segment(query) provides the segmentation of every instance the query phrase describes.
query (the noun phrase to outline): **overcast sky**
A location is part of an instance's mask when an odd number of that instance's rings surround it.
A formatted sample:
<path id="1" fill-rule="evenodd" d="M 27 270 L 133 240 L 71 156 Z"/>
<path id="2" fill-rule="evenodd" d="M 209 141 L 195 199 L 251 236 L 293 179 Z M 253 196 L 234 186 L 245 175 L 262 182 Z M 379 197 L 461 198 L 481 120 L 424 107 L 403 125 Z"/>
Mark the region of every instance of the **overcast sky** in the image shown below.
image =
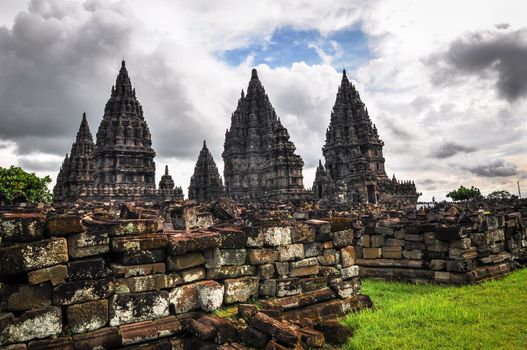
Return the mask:
<path id="1" fill-rule="evenodd" d="M 159 179 L 166 163 L 176 183 L 186 191 L 204 138 L 221 171 L 224 135 L 241 90 L 247 88 L 251 67 L 256 67 L 272 103 L 305 162 L 304 185 L 311 188 L 343 67 L 356 85 L 385 144 L 386 170 L 400 179 L 413 179 L 424 200 L 443 198 L 448 191 L 461 185 L 475 185 L 485 193 L 500 189 L 516 192 L 516 182 L 526 179 L 527 123 L 527 3 L 516 0 L 470 0 L 287 1 L 125 0 L 121 1 L 1 0 L 0 5 L 0 166 L 19 165 L 40 175 L 50 174 L 54 180 L 65 154 L 69 152 L 84 111 L 94 137 L 123 56 L 152 133 Z"/>

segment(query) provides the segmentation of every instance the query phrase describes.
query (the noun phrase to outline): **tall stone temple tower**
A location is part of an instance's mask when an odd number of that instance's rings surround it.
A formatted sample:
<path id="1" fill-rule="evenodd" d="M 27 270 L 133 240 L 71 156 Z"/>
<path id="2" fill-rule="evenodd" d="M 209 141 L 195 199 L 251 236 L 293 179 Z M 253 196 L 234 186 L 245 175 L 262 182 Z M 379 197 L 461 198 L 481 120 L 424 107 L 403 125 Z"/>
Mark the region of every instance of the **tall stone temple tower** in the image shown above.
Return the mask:
<path id="1" fill-rule="evenodd" d="M 192 176 L 190 182 L 189 191 L 188 195 L 190 200 L 194 200 L 201 203 L 211 202 L 221 197 L 225 196 L 225 190 L 215 162 L 212 155 L 206 145 L 205 140 L 203 143 L 203 147 L 200 153 Z"/>
<path id="2" fill-rule="evenodd" d="M 84 112 L 82 119 L 75 141 L 71 146 L 70 156 L 66 155 L 58 175 L 56 184 L 53 190 L 54 195 L 56 200 L 65 201 L 74 200 L 81 189 L 91 185 L 93 182 L 94 168 L 93 153 L 95 148 L 85 113 Z"/>
<path id="3" fill-rule="evenodd" d="M 326 132 L 326 140 L 322 150 L 325 161 L 325 167 L 320 163 L 316 173 L 313 189 L 317 198 L 327 202 L 345 205 L 357 203 L 382 203 L 394 206 L 416 206 L 418 195 L 414 183 L 409 181 L 398 182 L 395 178 L 389 179 L 385 172 L 383 152 L 384 142 L 380 139 L 376 126 L 371 122 L 367 109 L 361 100 L 359 94 L 353 85 L 348 79 L 344 71 L 331 115 L 329 127 Z"/>
<path id="4" fill-rule="evenodd" d="M 79 199 L 90 201 L 145 201 L 176 200 L 183 199 L 182 187 L 176 187 L 166 179 L 162 189 L 156 189 L 155 182 L 155 152 L 152 147 L 151 134 L 143 115 L 143 111 L 130 80 L 125 64 L 123 59 L 115 86 L 112 86 L 110 98 L 106 104 L 103 117 L 97 133 L 97 140 L 94 146 L 85 116 L 69 157 L 67 155 L 59 174 L 54 192 L 56 196 L 55 200 L 63 202 L 73 202 Z"/>
<path id="5" fill-rule="evenodd" d="M 228 196 L 238 200 L 293 199 L 304 198 L 309 194 L 304 190 L 302 173 L 303 163 L 301 157 L 295 154 L 295 146 L 291 141 L 287 130 L 282 124 L 275 111 L 258 77 L 257 70 L 253 69 L 246 95 L 242 92 L 236 109 L 231 117 L 231 126 L 226 132 L 223 152 L 225 188 Z"/>

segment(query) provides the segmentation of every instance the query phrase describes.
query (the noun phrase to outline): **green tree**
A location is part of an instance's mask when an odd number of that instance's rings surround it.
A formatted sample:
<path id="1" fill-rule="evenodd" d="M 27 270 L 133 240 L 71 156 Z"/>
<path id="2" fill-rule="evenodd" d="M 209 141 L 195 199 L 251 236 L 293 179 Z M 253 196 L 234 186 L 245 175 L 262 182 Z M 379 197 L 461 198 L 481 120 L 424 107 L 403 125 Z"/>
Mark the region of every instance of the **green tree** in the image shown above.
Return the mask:
<path id="1" fill-rule="evenodd" d="M 500 190 L 498 191 L 494 191 L 487 195 L 486 199 L 489 200 L 506 200 L 512 198 L 512 194 L 506 190 Z"/>
<path id="2" fill-rule="evenodd" d="M 481 199 L 482 197 L 481 193 L 479 189 L 472 186 L 469 188 L 462 186 L 461 186 L 456 190 L 454 190 L 450 192 L 445 196 L 448 197 L 455 201 L 468 200 Z"/>
<path id="3" fill-rule="evenodd" d="M 0 199 L 9 203 L 32 202 L 30 203 L 49 202 L 52 200 L 52 195 L 47 186 L 51 182 L 51 178 L 47 176 L 40 178 L 33 173 L 28 173 L 19 167 L 12 166 L 9 168 L 4 168 L 0 167 Z"/>

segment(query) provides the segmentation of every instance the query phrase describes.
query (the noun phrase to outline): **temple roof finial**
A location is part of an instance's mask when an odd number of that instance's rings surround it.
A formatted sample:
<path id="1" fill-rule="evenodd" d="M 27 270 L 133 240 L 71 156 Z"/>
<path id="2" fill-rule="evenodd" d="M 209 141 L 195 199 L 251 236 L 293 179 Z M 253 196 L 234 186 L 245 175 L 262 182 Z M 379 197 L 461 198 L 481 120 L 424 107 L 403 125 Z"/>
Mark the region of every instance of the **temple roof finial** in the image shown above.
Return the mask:
<path id="1" fill-rule="evenodd" d="M 207 148 L 206 144 L 206 140 L 203 140 L 203 148 Z"/>
<path id="2" fill-rule="evenodd" d="M 123 55 L 122 63 L 122 67 L 125 67 L 125 59 Z"/>
<path id="3" fill-rule="evenodd" d="M 254 68 L 253 67 L 251 74 L 251 80 L 254 79 L 258 79 L 258 74 L 256 69 Z"/>
<path id="4" fill-rule="evenodd" d="M 347 78 L 346 70 L 344 68 L 343 70 L 343 77 L 346 77 Z"/>
<path id="5" fill-rule="evenodd" d="M 166 165 L 165 168 L 165 176 L 168 176 L 169 172 L 168 169 L 168 165 Z"/>

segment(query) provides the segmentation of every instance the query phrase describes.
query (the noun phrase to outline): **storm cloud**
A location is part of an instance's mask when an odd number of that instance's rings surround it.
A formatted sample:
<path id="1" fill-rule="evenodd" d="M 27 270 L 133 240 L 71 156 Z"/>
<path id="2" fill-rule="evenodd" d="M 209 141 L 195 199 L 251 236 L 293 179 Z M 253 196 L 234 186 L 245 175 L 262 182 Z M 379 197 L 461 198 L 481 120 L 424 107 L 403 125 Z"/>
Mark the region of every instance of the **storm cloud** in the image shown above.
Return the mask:
<path id="1" fill-rule="evenodd" d="M 430 155 L 434 158 L 439 159 L 445 159 L 453 156 L 460 153 L 470 153 L 475 151 L 476 149 L 472 147 L 452 142 L 446 142 L 446 143 L 433 150 Z"/>
<path id="2" fill-rule="evenodd" d="M 470 172 L 478 176 L 485 177 L 505 177 L 517 175 L 519 174 L 518 170 L 516 165 L 512 164 L 500 159 L 491 162 L 487 164 L 483 165 L 476 166 L 468 169 Z"/>
<path id="3" fill-rule="evenodd" d="M 499 96 L 512 102 L 527 95 L 527 29 L 510 30 L 509 26 L 505 24 L 497 24 L 496 30 L 473 32 L 459 38 L 450 44 L 447 51 L 438 55 L 433 55 L 428 62 L 440 67 L 434 76 L 434 82 L 437 84 L 454 79 L 460 74 L 473 75 L 483 79 L 495 79 L 495 87 Z"/>

